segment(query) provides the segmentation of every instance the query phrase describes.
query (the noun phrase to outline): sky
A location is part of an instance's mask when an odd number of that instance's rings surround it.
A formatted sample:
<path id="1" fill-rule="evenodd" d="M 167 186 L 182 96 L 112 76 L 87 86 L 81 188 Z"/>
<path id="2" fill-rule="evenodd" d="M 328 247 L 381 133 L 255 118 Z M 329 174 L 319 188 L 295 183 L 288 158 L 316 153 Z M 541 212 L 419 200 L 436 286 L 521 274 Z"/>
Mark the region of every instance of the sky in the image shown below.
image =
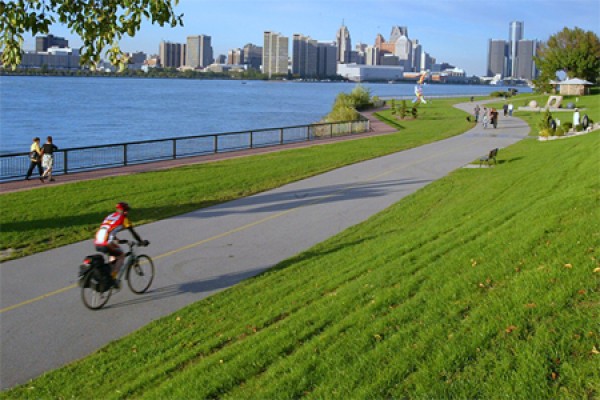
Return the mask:
<path id="1" fill-rule="evenodd" d="M 535 39 L 544 41 L 564 28 L 580 28 L 600 35 L 600 0 L 594 0 L 393 0 L 180 0 L 175 7 L 176 14 L 183 14 L 184 26 L 175 28 L 158 26 L 146 21 L 133 38 L 126 37 L 121 40 L 121 49 L 128 52 L 145 51 L 148 55 L 157 54 L 160 40 L 185 43 L 188 35 L 211 35 L 214 56 L 227 53 L 230 49 L 241 48 L 248 43 L 263 46 L 263 31 L 277 32 L 290 38 L 297 33 L 322 41 L 334 41 L 338 30 L 343 23 L 349 30 L 353 48 L 358 41 L 372 46 L 379 32 L 388 40 L 393 26 L 407 26 L 409 39 L 418 40 L 424 50 L 439 62 L 446 62 L 465 70 L 468 75 L 484 75 L 487 67 L 488 39 L 508 39 L 510 21 L 524 22 L 524 39 Z M 53 25 L 50 34 L 68 39 L 71 47 L 79 47 L 83 42 L 65 26 Z M 25 36 L 24 50 L 35 49 L 35 38 Z"/>

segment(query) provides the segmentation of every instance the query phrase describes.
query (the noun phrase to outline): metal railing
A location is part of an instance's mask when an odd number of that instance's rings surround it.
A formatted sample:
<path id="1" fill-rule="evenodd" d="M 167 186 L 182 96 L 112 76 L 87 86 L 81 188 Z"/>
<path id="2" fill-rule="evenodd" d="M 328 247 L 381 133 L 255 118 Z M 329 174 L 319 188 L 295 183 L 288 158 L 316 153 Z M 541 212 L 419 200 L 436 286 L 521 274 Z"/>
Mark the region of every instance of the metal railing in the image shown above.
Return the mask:
<path id="1" fill-rule="evenodd" d="M 370 121 L 362 116 L 360 120 L 346 122 L 324 123 L 213 134 L 170 138 L 102 145 L 61 149 L 54 153 L 54 165 L 53 174 L 58 175 L 81 171 L 109 168 L 173 159 L 273 146 L 297 142 L 344 136 L 370 131 Z M 28 152 L 0 155 L 0 182 L 24 178 L 30 163 Z"/>

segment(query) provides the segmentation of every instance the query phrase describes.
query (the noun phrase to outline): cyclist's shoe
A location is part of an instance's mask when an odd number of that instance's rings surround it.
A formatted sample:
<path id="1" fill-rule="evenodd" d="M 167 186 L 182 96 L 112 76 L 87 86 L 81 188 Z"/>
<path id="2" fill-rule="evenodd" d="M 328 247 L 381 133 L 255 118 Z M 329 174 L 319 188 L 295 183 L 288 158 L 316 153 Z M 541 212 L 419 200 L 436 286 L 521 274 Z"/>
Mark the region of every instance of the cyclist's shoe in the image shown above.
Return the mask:
<path id="1" fill-rule="evenodd" d="M 112 283 L 112 287 L 117 290 L 120 290 L 120 281 L 116 279 L 113 279 Z"/>

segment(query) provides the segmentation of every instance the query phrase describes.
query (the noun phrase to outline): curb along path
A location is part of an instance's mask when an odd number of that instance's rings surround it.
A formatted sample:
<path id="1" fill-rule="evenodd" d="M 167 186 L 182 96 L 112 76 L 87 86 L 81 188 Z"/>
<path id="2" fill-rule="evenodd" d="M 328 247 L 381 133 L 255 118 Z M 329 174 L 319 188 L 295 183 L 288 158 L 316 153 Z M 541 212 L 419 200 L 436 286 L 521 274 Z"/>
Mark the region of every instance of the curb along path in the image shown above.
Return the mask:
<path id="1" fill-rule="evenodd" d="M 520 140 L 528 134 L 530 127 L 518 118 L 501 118 L 499 128 L 492 131 L 483 129 L 480 124 L 462 135 L 408 150 L 341 168 L 259 194 L 137 227 L 140 235 L 153 244 L 145 250 L 154 260 L 158 274 L 149 292 L 139 297 L 124 289 L 114 295 L 104 309 L 94 312 L 87 310 L 81 302 L 76 284 L 77 268 L 83 257 L 94 252 L 91 239 L 1 264 L 0 329 L 0 387 L 6 389 L 86 356 L 109 343 L 179 309 L 252 277 L 374 215 L 430 183 L 467 164 L 496 147 L 503 148 Z M 469 113 L 474 105 L 469 103 L 466 107 Z M 472 173 L 487 173 L 486 168 Z"/>

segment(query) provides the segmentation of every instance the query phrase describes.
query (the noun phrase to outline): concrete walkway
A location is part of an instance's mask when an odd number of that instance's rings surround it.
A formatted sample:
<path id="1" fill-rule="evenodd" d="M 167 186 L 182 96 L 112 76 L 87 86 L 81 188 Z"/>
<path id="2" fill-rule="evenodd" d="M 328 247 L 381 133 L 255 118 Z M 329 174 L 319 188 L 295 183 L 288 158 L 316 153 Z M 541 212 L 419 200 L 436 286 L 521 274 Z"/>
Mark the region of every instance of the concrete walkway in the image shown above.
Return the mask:
<path id="1" fill-rule="evenodd" d="M 95 312 L 84 309 L 76 282 L 78 266 L 85 255 L 94 253 L 91 239 L 85 241 L 1 264 L 0 296 L 1 340 L 0 387 L 5 389 L 88 355 L 109 343 L 151 322 L 257 274 L 298 253 L 372 216 L 428 184 L 467 164 L 496 147 L 503 148 L 526 137 L 530 128 L 518 118 L 500 118 L 498 129 L 484 129 L 479 125 L 462 135 L 420 147 L 349 166 L 249 197 L 138 227 L 142 237 L 153 243 L 145 250 L 155 260 L 157 275 L 150 292 L 136 297 L 126 288 L 113 295 L 105 309 Z M 485 178 L 488 169 L 471 170 Z M 469 103 L 459 107 L 471 112 L 473 104 Z"/>

